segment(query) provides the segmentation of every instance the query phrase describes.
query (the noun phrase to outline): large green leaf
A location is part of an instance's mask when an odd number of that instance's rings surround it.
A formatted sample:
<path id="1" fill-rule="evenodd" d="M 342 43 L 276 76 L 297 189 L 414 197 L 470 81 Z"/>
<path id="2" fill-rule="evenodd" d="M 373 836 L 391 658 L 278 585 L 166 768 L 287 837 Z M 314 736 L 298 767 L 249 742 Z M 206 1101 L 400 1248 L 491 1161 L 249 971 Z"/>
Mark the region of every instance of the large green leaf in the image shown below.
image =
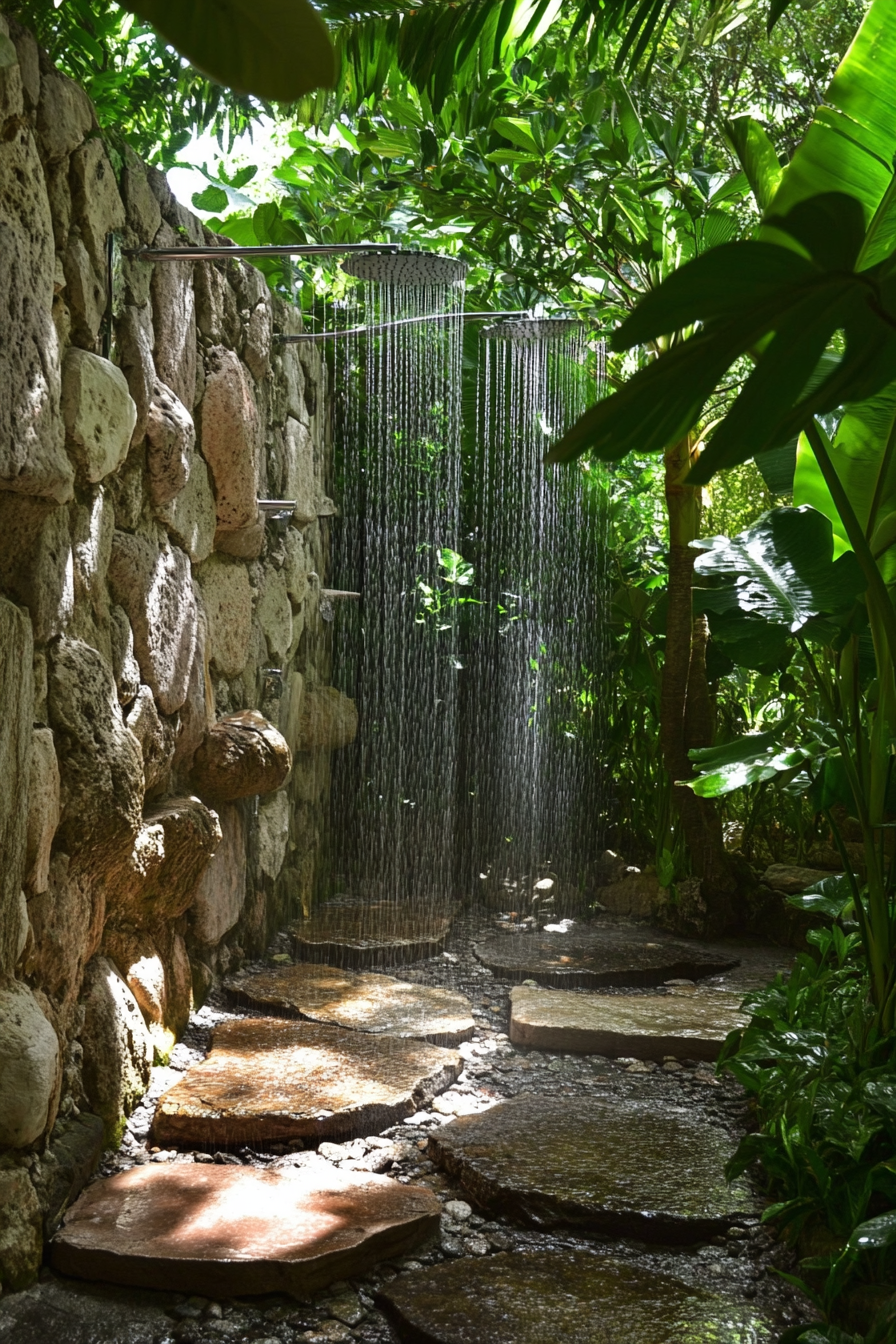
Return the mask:
<path id="1" fill-rule="evenodd" d="M 724 131 L 741 165 L 760 210 L 767 210 L 781 182 L 783 171 L 770 138 L 757 120 L 748 114 L 724 121 Z"/>
<path id="2" fill-rule="evenodd" d="M 863 402 L 847 406 L 830 447 L 830 456 L 855 513 L 889 582 L 896 579 L 896 445 L 896 381 Z M 799 444 L 794 482 L 794 503 L 810 505 L 832 521 L 837 553 L 851 549 L 844 526 L 808 441 L 802 434 Z"/>
<path id="3" fill-rule="evenodd" d="M 835 613 L 850 605 L 866 585 L 860 566 L 851 552 L 835 560 L 832 523 L 814 508 L 776 508 L 735 538 L 719 537 L 695 543 L 701 550 L 694 569 L 699 578 L 720 581 L 719 586 L 728 590 L 740 610 L 798 633 L 812 618 Z"/>
<path id="4" fill-rule="evenodd" d="M 896 146 L 896 4 L 891 0 L 874 0 L 827 90 L 826 97 L 787 168 L 772 206 L 776 215 L 787 214 L 795 204 L 827 191 L 846 192 L 862 204 L 866 228 L 871 222 L 891 184 Z"/>
<path id="5" fill-rule="evenodd" d="M 319 87 L 332 87 L 335 81 L 335 55 L 325 24 L 308 0 L 127 0 L 126 7 L 149 21 L 190 62 L 220 84 L 267 99 L 292 101 Z"/>
<path id="6" fill-rule="evenodd" d="M 824 744 L 812 740 L 797 745 L 785 745 L 781 740 L 786 731 L 783 724 L 768 732 L 748 735 L 723 746 L 693 750 L 688 753 L 698 772 L 695 779 L 680 781 L 700 796 L 710 798 L 722 796 L 752 784 L 766 782 L 780 776 L 791 778 L 804 770 L 808 763 L 816 760 L 825 750 Z"/>

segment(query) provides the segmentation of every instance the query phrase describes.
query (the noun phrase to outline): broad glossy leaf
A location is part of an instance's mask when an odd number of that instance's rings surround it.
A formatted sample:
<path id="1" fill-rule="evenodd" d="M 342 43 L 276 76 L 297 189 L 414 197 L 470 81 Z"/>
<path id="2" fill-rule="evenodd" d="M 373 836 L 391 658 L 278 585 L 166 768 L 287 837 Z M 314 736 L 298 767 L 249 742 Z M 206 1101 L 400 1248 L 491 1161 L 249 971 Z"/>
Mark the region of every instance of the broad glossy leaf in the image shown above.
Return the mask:
<path id="1" fill-rule="evenodd" d="M 819 914 L 833 920 L 839 919 L 845 908 L 852 900 L 852 892 L 846 875 L 836 875 L 818 882 L 807 888 L 805 892 L 787 897 L 788 904 L 807 913 Z"/>
<path id="2" fill-rule="evenodd" d="M 759 122 L 749 114 L 724 121 L 724 131 L 741 165 L 760 210 L 766 210 L 780 184 L 783 172 L 771 140 Z"/>
<path id="3" fill-rule="evenodd" d="M 896 381 L 875 396 L 847 407 L 830 447 L 830 456 L 862 528 L 875 538 L 874 549 L 889 582 L 896 577 L 896 554 L 893 550 L 896 531 L 884 521 L 896 511 L 896 452 L 886 453 L 887 445 L 896 430 Z M 800 436 L 794 480 L 794 503 L 810 505 L 831 520 L 838 553 L 851 549 L 845 529 L 807 439 Z"/>
<path id="4" fill-rule="evenodd" d="M 539 154 L 539 149 L 527 119 L 516 117 L 496 117 L 493 123 L 493 128 L 519 148 L 528 152 Z"/>
<path id="5" fill-rule="evenodd" d="M 789 164 L 773 203 L 774 215 L 784 215 L 797 203 L 826 191 L 846 192 L 861 203 L 868 226 L 892 182 L 896 139 L 896 7 L 891 0 L 874 0 L 828 89 L 824 101 Z"/>
<path id="6" fill-rule="evenodd" d="M 130 0 L 125 6 L 150 22 L 181 54 L 219 84 L 266 99 L 293 101 L 319 87 L 332 87 L 335 82 L 335 55 L 325 24 L 308 0 Z"/>
<path id="7" fill-rule="evenodd" d="M 724 579 L 724 586 L 733 590 L 741 611 L 758 615 L 793 632 L 798 631 L 813 617 L 830 614 L 850 605 L 856 596 L 866 588 L 865 579 L 853 554 L 833 559 L 833 531 L 830 521 L 816 510 L 805 508 L 776 508 L 735 538 L 718 537 L 694 544 L 702 550 L 694 569 L 701 579 Z"/>
<path id="8" fill-rule="evenodd" d="M 896 1242 L 896 1211 L 890 1211 L 860 1224 L 853 1232 L 849 1240 L 849 1246 L 861 1250 L 878 1250 L 893 1246 Z"/>

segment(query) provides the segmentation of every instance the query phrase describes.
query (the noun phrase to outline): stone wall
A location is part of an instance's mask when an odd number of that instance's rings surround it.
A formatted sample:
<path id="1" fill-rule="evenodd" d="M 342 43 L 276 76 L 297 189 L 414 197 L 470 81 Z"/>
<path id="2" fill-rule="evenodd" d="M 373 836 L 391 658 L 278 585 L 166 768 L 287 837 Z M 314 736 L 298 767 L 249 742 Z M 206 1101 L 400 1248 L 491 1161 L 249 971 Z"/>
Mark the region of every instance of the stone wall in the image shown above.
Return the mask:
<path id="1" fill-rule="evenodd" d="M 0 16 L 0 961 L 0 1202 L 17 1226 L 0 1225 L 0 1283 L 17 1287 L 35 1270 L 35 1248 L 86 1171 L 102 1135 L 112 1141 L 146 1084 L 152 1059 L 164 1057 L 216 977 L 264 947 L 273 928 L 310 900 L 329 778 L 329 750 L 352 736 L 355 709 L 332 689 L 319 598 L 327 560 L 329 516 L 326 369 L 315 346 L 278 346 L 276 334 L 301 330 L 301 315 L 272 295 L 261 273 L 237 259 L 201 264 L 123 260 L 109 347 L 104 345 L 108 235 L 118 233 L 123 249 L 213 242 L 200 222 L 175 201 L 164 178 L 119 144 L 104 143 L 86 94 L 52 67 L 27 32 Z M 295 500 L 289 522 L 264 523 L 259 498 Z"/>

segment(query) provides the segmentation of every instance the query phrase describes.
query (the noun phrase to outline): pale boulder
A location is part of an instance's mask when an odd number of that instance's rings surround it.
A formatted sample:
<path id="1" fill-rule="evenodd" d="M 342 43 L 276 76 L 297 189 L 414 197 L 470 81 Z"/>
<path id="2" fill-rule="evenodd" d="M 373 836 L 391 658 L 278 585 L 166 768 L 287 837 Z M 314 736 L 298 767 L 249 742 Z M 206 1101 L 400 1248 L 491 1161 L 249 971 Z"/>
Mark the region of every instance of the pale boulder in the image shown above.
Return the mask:
<path id="1" fill-rule="evenodd" d="M 196 397 L 196 333 L 192 263 L 167 262 L 154 267 L 151 285 L 154 337 L 154 359 L 158 376 L 175 394 L 186 408 L 192 412 Z M 182 243 L 169 224 L 163 222 L 154 241 L 155 247 L 172 248 Z"/>
<path id="2" fill-rule="evenodd" d="M 148 1086 L 153 1058 L 153 1047 L 149 1033 L 133 994 L 110 960 L 96 956 L 87 967 L 83 997 L 84 1019 L 81 1040 L 84 1051 L 84 1088 L 92 1108 L 103 1120 L 108 1142 L 115 1142 L 123 1127 L 123 1120 L 134 1108 Z"/>
<path id="3" fill-rule="evenodd" d="M 146 793 L 150 793 L 166 781 L 171 767 L 174 753 L 176 730 L 172 721 L 160 717 L 150 686 L 141 685 L 137 695 L 128 709 L 126 719 L 127 725 L 141 745 Z"/>
<path id="4" fill-rule="evenodd" d="M 72 80 L 55 70 L 47 63 L 41 71 L 40 98 L 37 110 L 37 129 L 42 158 L 49 163 L 60 162 L 76 149 L 96 125 L 93 109 L 87 94 Z"/>
<path id="5" fill-rule="evenodd" d="M 246 895 L 246 837 L 240 808 L 233 805 L 221 805 L 218 810 L 222 840 L 200 881 L 190 912 L 190 927 L 193 938 L 201 945 L 214 947 L 238 921 Z"/>
<path id="6" fill-rule="evenodd" d="M 4 711 L 0 718 L 0 853 L 4 857 L 0 867 L 0 976 L 11 972 L 17 959 L 18 927 L 16 918 L 26 866 L 27 811 L 22 802 L 28 797 L 34 710 L 32 628 L 25 613 L 4 598 L 0 599 L 0 694 Z"/>
<path id="7" fill-rule="evenodd" d="M 118 469 L 126 457 L 137 418 L 137 410 L 123 372 L 109 361 L 87 351 L 72 347 L 67 351 L 63 368 L 61 407 L 69 446 L 89 482 L 96 483 Z"/>
<path id="8" fill-rule="evenodd" d="M 109 571 L 109 582 L 113 597 L 126 611 L 133 631 L 135 652 L 144 682 L 150 686 L 162 712 L 168 714 L 177 711 L 185 702 L 197 636 L 198 618 L 189 561 L 183 552 L 146 535 L 136 536 L 117 531 L 114 536 Z"/>
<path id="9" fill-rule="evenodd" d="M 293 640 L 293 615 L 284 572 L 267 565 L 264 571 L 264 578 L 260 589 L 256 611 L 257 619 L 266 641 L 270 658 L 279 661 L 285 659 Z"/>
<path id="10" fill-rule="evenodd" d="M 189 472 L 186 484 L 176 496 L 166 503 L 156 507 L 156 515 L 163 524 L 172 540 L 185 551 L 194 565 L 198 565 L 208 558 L 214 548 L 216 525 L 216 508 L 208 469 L 204 460 L 198 452 L 192 452 L 189 458 Z"/>
<path id="11" fill-rule="evenodd" d="M 0 1145 L 23 1147 L 35 1141 L 47 1126 L 57 1086 L 59 1067 L 59 1047 L 56 1034 L 26 985 L 14 980 L 0 991 Z"/>
<path id="12" fill-rule="evenodd" d="M 235 561 L 211 555 L 196 571 L 196 578 L 200 587 L 208 621 L 208 653 L 211 664 L 225 677 L 232 678 L 239 676 L 248 661 L 252 631 L 252 593 L 246 568 Z"/>
<path id="13" fill-rule="evenodd" d="M 147 460 L 150 499 L 156 507 L 169 503 L 183 490 L 189 479 L 192 457 L 196 436 L 192 416 L 170 388 L 156 378 L 146 424 Z"/>
<path id="14" fill-rule="evenodd" d="M 61 817 L 60 776 L 52 731 L 48 728 L 35 728 L 32 737 L 28 801 L 26 868 L 26 887 L 33 895 L 47 891 L 52 843 Z"/>
<path id="15" fill-rule="evenodd" d="M 217 508 L 217 521 L 220 529 L 230 531 L 241 529 L 256 522 L 259 460 L 259 421 L 252 390 L 242 364 L 233 352 L 221 346 L 212 349 L 208 355 L 206 384 L 201 409 L 202 436 L 200 446 L 212 472 Z"/>
<path id="16" fill-rule="evenodd" d="M 27 1171 L 21 1168 L 0 1169 L 0 1282 L 5 1290 L 20 1291 L 29 1286 L 37 1276 L 41 1263 L 43 1247 L 42 1219 L 39 1201 Z"/>
<path id="17" fill-rule="evenodd" d="M 0 365 L 0 488 L 66 502 L 73 496 L 74 470 L 65 450 L 64 429 L 59 409 L 60 385 L 59 343 L 52 316 L 55 268 L 53 227 L 43 168 L 32 133 L 24 122 L 13 127 L 10 136 L 0 141 L 0 199 L 3 203 L 2 245 L 0 249 L 0 308 L 9 327 Z"/>
<path id="18" fill-rule="evenodd" d="M 301 751 L 334 750 L 346 746 L 356 738 L 358 727 L 358 715 L 356 703 L 332 686 L 311 685 L 305 684 L 298 722 L 296 726 L 296 749 Z"/>
<path id="19" fill-rule="evenodd" d="M 259 808 L 258 857 L 261 868 L 272 879 L 278 876 L 283 865 L 289 840 L 290 804 L 287 792 L 282 790 L 263 800 Z"/>

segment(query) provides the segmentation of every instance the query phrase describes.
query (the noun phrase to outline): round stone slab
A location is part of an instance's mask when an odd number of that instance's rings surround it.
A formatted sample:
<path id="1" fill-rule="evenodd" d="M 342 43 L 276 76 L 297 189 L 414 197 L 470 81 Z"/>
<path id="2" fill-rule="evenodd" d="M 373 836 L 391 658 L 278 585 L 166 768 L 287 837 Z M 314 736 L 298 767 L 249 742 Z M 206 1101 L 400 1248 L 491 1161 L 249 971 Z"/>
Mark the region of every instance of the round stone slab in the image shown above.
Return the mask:
<path id="1" fill-rule="evenodd" d="M 510 1040 L 517 1045 L 544 1050 L 631 1057 L 658 1061 L 671 1055 L 715 1061 L 728 1032 L 748 1024 L 749 1015 L 739 1010 L 742 996 L 717 990 L 683 996 L 665 995 L 650 996 L 590 995 L 516 985 L 511 992 Z"/>
<path id="2" fill-rule="evenodd" d="M 696 979 L 725 971 L 739 964 L 737 957 L 724 948 L 712 948 L 673 938 L 653 930 L 638 931 L 609 924 L 581 925 L 573 923 L 567 929 L 537 934 L 501 932 L 474 946 L 474 953 L 483 964 L 503 978 L 518 981 L 532 979 L 541 984 L 563 988 L 638 987 L 658 985 L 672 978 Z"/>
<path id="3" fill-rule="evenodd" d="M 723 1132 L 682 1107 L 620 1099 L 555 1097 L 523 1094 L 477 1115 L 456 1119 L 429 1138 L 429 1155 L 460 1183 L 472 1200 L 485 1209 L 541 1227 L 564 1226 L 588 1228 L 612 1236 L 673 1244 L 702 1241 L 757 1213 L 756 1202 L 742 1183 L 727 1184 L 722 1172 L 735 1147 Z"/>
<path id="4" fill-rule="evenodd" d="M 202 1146 L 254 1146 L 297 1139 L 345 1139 L 375 1133 L 414 1113 L 457 1078 L 462 1064 L 458 1053 L 431 1045 L 384 1036 L 376 1036 L 332 1026 L 278 1019 L 246 1019 L 226 1021 L 216 1028 L 210 1054 L 160 1098 L 153 1122 L 153 1136 L 159 1145 Z"/>
<path id="5" fill-rule="evenodd" d="M 473 1037 L 474 1027 L 471 1004 L 465 996 L 445 989 L 406 983 L 382 974 L 356 973 L 322 965 L 299 964 L 257 974 L 235 977 L 226 982 L 226 989 L 239 1001 L 263 1009 L 372 1033 L 424 1040 L 441 1046 L 454 1046 Z"/>
<path id="6" fill-rule="evenodd" d="M 453 919 L 454 909 L 421 909 L 399 902 L 368 903 L 324 905 L 313 911 L 310 917 L 293 925 L 292 930 L 297 954 L 301 960 L 357 969 L 400 964 L 438 955 L 442 950 Z"/>
<path id="7" fill-rule="evenodd" d="M 377 1294 L 376 1302 L 390 1320 L 403 1344 L 546 1344 L 550 1340 L 568 1344 L 689 1344 L 710 1340 L 715 1344 L 770 1344 L 774 1333 L 752 1305 L 689 1286 L 679 1280 L 586 1252 L 548 1251 L 494 1255 L 478 1261 L 462 1259 L 398 1277 Z"/>
<path id="8" fill-rule="evenodd" d="M 60 1272 L 82 1278 L 219 1297 L 276 1292 L 307 1295 L 337 1280 L 365 1272 L 377 1261 L 410 1251 L 439 1228 L 440 1204 L 426 1187 L 401 1185 L 385 1177 L 344 1172 L 321 1163 L 305 1168 L 273 1171 L 242 1167 L 180 1163 L 137 1167 L 91 1185 L 72 1207 L 51 1245 L 52 1264 Z"/>

